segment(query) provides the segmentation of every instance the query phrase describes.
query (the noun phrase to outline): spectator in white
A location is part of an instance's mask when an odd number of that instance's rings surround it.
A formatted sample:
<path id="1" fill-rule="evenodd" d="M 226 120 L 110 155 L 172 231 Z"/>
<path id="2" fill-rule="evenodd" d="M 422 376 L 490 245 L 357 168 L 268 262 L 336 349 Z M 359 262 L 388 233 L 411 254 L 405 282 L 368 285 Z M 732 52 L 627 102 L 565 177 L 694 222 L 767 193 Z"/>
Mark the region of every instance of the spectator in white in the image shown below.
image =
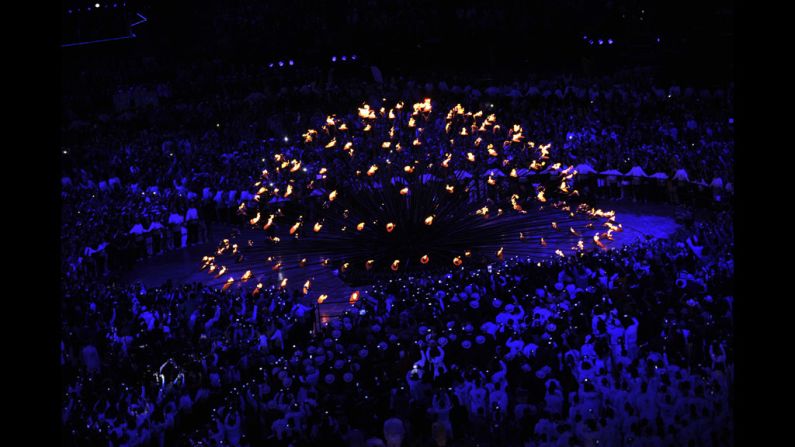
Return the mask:
<path id="1" fill-rule="evenodd" d="M 439 390 L 434 395 L 432 402 L 432 406 L 428 411 L 436 416 L 436 422 L 442 425 L 446 432 L 446 439 L 453 439 L 452 425 L 450 419 L 450 413 L 452 406 L 448 393 L 443 390 Z"/>
<path id="2" fill-rule="evenodd" d="M 152 245 L 152 250 L 153 254 L 159 254 L 163 252 L 164 226 L 159 222 L 158 215 L 152 221 L 146 231 L 151 235 Z"/>
<path id="3" fill-rule="evenodd" d="M 400 447 L 405 434 L 405 430 L 403 422 L 401 419 L 395 417 L 387 419 L 384 423 L 384 437 L 387 443 L 387 447 Z"/>
<path id="4" fill-rule="evenodd" d="M 92 375 L 100 372 L 101 366 L 99 355 L 97 349 L 93 345 L 89 344 L 82 349 L 81 354 L 82 361 L 85 366 L 88 373 Z"/>
<path id="5" fill-rule="evenodd" d="M 191 205 L 187 211 L 185 216 L 185 220 L 187 227 L 188 235 L 188 239 L 187 241 L 188 245 L 193 245 L 198 242 L 199 226 L 199 216 L 198 211 L 195 206 Z"/>
<path id="6" fill-rule="evenodd" d="M 129 234 L 133 235 L 134 241 L 135 252 L 135 256 L 137 260 L 143 259 L 144 255 L 145 246 L 144 235 L 146 231 L 141 223 L 136 223 L 129 232 Z"/>
<path id="7" fill-rule="evenodd" d="M 629 355 L 629 357 L 634 358 L 637 354 L 638 347 L 637 343 L 638 339 L 638 330 L 639 322 L 636 317 L 632 317 L 632 323 L 626 328 L 624 337 L 625 345 L 627 351 Z"/>
<path id="8" fill-rule="evenodd" d="M 237 411 L 230 411 L 226 416 L 224 422 L 226 440 L 233 446 L 239 446 L 241 438 L 241 420 L 240 416 Z"/>
<path id="9" fill-rule="evenodd" d="M 183 216 L 178 213 L 174 212 L 169 216 L 168 221 L 171 233 L 170 246 L 173 249 L 182 247 L 182 225 L 184 221 Z"/>

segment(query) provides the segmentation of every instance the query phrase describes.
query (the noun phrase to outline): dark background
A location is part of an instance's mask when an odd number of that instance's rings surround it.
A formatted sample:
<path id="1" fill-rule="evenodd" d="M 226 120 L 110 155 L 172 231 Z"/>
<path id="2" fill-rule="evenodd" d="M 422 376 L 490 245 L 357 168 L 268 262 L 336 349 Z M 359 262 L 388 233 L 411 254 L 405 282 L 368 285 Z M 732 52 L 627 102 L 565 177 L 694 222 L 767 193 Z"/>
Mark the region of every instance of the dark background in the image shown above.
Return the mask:
<path id="1" fill-rule="evenodd" d="M 312 67 L 323 73 L 331 64 L 331 55 L 358 55 L 358 64 L 348 64 L 346 68 L 369 78 L 369 64 L 378 66 L 386 75 L 428 76 L 444 72 L 446 78 L 466 77 L 478 79 L 511 80 L 524 73 L 565 72 L 575 74 L 598 74 L 639 65 L 658 67 L 661 75 L 680 82 L 703 83 L 725 82 L 733 77 L 734 24 L 735 10 L 733 2 L 709 0 L 695 2 L 680 0 L 663 1 L 509 0 L 499 3 L 470 0 L 344 0 L 324 2 L 301 0 L 278 2 L 245 0 L 209 1 L 116 1 L 118 8 L 110 8 L 114 0 L 103 0 L 101 9 L 92 8 L 96 0 L 69 1 L 62 3 L 62 43 L 127 35 L 132 30 L 137 38 L 63 49 L 64 75 L 95 64 L 114 65 L 130 57 L 146 57 L 171 63 L 189 63 L 198 59 L 219 59 L 230 64 L 261 64 L 292 59 L 302 68 Z M 135 13 L 142 13 L 149 21 L 130 30 L 128 25 L 139 20 Z"/>

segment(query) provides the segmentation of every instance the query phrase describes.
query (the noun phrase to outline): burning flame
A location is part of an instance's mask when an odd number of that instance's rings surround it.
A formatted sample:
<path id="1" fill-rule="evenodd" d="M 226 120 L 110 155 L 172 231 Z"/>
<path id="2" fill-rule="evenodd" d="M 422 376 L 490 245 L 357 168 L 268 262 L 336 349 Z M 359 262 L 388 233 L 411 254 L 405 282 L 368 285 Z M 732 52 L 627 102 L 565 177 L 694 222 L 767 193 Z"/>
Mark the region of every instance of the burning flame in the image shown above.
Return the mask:
<path id="1" fill-rule="evenodd" d="M 318 298 L 317 300 L 317 304 L 321 304 L 325 301 L 326 301 L 328 297 L 329 296 L 325 294 L 321 294 Z"/>
<path id="2" fill-rule="evenodd" d="M 279 271 L 281 269 L 282 263 L 281 261 L 280 261 L 276 263 L 272 268 L 273 271 Z"/>
<path id="3" fill-rule="evenodd" d="M 427 217 L 426 217 L 424 221 L 425 225 L 427 225 L 429 226 L 433 224 L 434 217 L 435 216 L 431 215 Z"/>
<path id="4" fill-rule="evenodd" d="M 266 223 L 263 227 L 263 230 L 267 230 L 272 226 L 273 222 L 275 216 L 273 214 L 271 215 L 270 215 Z"/>
<path id="5" fill-rule="evenodd" d="M 374 260 L 371 259 L 366 261 L 365 266 L 366 270 L 370 270 L 373 266 L 374 264 Z"/>
<path id="6" fill-rule="evenodd" d="M 251 270 L 248 270 L 242 275 L 241 279 L 244 283 L 245 282 L 252 277 L 252 273 Z"/>
<path id="7" fill-rule="evenodd" d="M 391 142 L 385 141 L 387 142 L 383 142 L 381 146 L 384 149 L 389 149 L 391 145 Z"/>
<path id="8" fill-rule="evenodd" d="M 330 202 L 333 202 L 334 200 L 337 196 L 337 191 L 335 190 L 329 194 L 328 198 Z"/>
<path id="9" fill-rule="evenodd" d="M 578 237 L 579 237 L 582 235 L 576 231 L 573 227 L 570 227 L 570 232 L 574 235 Z"/>
<path id="10" fill-rule="evenodd" d="M 363 230 L 365 226 L 365 222 L 360 222 L 356 227 L 357 231 L 363 231 Z"/>
<path id="11" fill-rule="evenodd" d="M 431 100 L 430 98 L 425 98 L 423 102 L 421 103 L 417 103 L 413 105 L 415 112 L 429 113 L 432 111 Z"/>
<path id="12" fill-rule="evenodd" d="M 369 176 L 373 176 L 377 171 L 379 169 L 377 165 L 375 164 L 374 164 L 368 169 L 367 174 Z"/>
<path id="13" fill-rule="evenodd" d="M 369 106 L 365 103 L 362 108 L 358 108 L 358 114 L 359 118 L 366 119 L 370 117 L 370 115 L 371 111 Z"/>
<path id="14" fill-rule="evenodd" d="M 448 193 L 454 193 L 454 186 L 450 185 L 446 185 L 445 187 Z"/>
<path id="15" fill-rule="evenodd" d="M 555 252 L 558 256 L 563 257 L 565 258 L 565 254 L 559 249 L 558 248 Z"/>
<path id="16" fill-rule="evenodd" d="M 539 191 L 537 195 L 537 199 L 542 203 L 545 203 L 547 200 L 544 195 L 544 191 Z"/>
<path id="17" fill-rule="evenodd" d="M 234 278 L 230 277 L 228 279 L 222 288 L 223 291 L 227 290 L 234 282 Z"/>
<path id="18" fill-rule="evenodd" d="M 414 167 L 410 166 L 411 165 L 406 165 L 404 168 L 404 172 L 409 173 L 413 173 L 414 171 Z"/>
<path id="19" fill-rule="evenodd" d="M 518 176 L 517 172 L 515 168 L 513 168 L 510 173 L 509 176 L 513 178 L 517 178 Z"/>
<path id="20" fill-rule="evenodd" d="M 324 147 L 328 149 L 329 148 L 333 148 L 337 143 L 336 138 L 332 138 L 329 143 L 327 143 Z"/>
<path id="21" fill-rule="evenodd" d="M 504 249 L 505 248 L 501 247 L 500 248 L 496 253 L 496 255 L 499 260 L 503 260 L 504 258 Z"/>
<path id="22" fill-rule="evenodd" d="M 408 187 L 404 187 L 399 191 L 401 195 L 407 195 L 409 193 L 409 189 Z"/>
<path id="23" fill-rule="evenodd" d="M 399 269 L 400 260 L 397 260 L 397 259 L 393 261 L 391 265 L 391 270 L 396 271 Z"/>
<path id="24" fill-rule="evenodd" d="M 551 227 L 556 230 L 559 230 L 557 223 L 553 221 L 551 224 Z"/>
<path id="25" fill-rule="evenodd" d="M 308 294 L 309 290 L 311 286 L 311 282 L 312 281 L 308 280 L 304 283 L 303 287 L 303 291 L 302 289 L 304 295 Z"/>
<path id="26" fill-rule="evenodd" d="M 548 245 L 546 241 L 545 241 L 543 237 L 541 237 L 541 241 L 540 242 L 541 246 L 546 247 Z"/>
<path id="27" fill-rule="evenodd" d="M 304 268 L 306 266 L 307 260 L 306 258 L 302 258 L 298 263 L 299 267 Z"/>
<path id="28" fill-rule="evenodd" d="M 487 183 L 490 185 L 496 185 L 496 181 L 490 174 L 487 181 Z"/>
<path id="29" fill-rule="evenodd" d="M 349 304 L 353 305 L 354 304 L 358 301 L 360 296 L 360 292 L 358 291 L 354 291 L 350 296 L 349 300 Z"/>
<path id="30" fill-rule="evenodd" d="M 286 191 L 283 197 L 286 198 L 290 196 L 292 194 L 293 190 L 293 186 L 290 184 L 288 184 L 286 188 Z"/>
<path id="31" fill-rule="evenodd" d="M 468 161 L 473 162 L 475 162 L 475 155 L 473 153 L 469 152 L 468 151 L 467 156 Z"/>
<path id="32" fill-rule="evenodd" d="M 290 235 L 294 235 L 298 229 L 299 229 L 302 224 L 300 221 L 298 221 L 290 228 L 289 233 Z"/>
<path id="33" fill-rule="evenodd" d="M 294 160 L 291 162 L 295 165 L 290 169 L 290 172 L 294 172 L 298 171 L 301 167 L 301 161 L 298 161 Z"/>
<path id="34" fill-rule="evenodd" d="M 395 224 L 390 222 L 386 224 L 386 228 L 387 232 L 391 233 L 394 229 L 395 228 Z"/>
<path id="35" fill-rule="evenodd" d="M 463 261 L 460 256 L 456 256 L 453 260 L 453 264 L 456 266 L 460 266 L 463 262 Z"/>
<path id="36" fill-rule="evenodd" d="M 468 250 L 464 252 L 464 256 L 468 258 L 469 256 L 470 258 L 472 254 L 471 251 Z"/>
<path id="37" fill-rule="evenodd" d="M 315 233 L 319 232 L 322 229 L 323 225 L 319 222 L 315 224 L 314 225 L 313 229 Z"/>
<path id="38" fill-rule="evenodd" d="M 285 278 L 281 281 L 280 286 L 282 288 L 286 288 L 288 280 L 288 278 Z"/>
<path id="39" fill-rule="evenodd" d="M 429 261 L 429 257 L 426 253 L 426 255 L 423 255 L 420 260 L 421 264 L 427 264 Z"/>
<path id="40" fill-rule="evenodd" d="M 350 265 L 350 263 L 346 262 L 341 266 L 340 271 L 343 272 L 347 271 Z"/>
<path id="41" fill-rule="evenodd" d="M 257 212 L 256 216 L 254 218 L 250 219 L 250 224 L 253 225 L 257 224 L 261 217 L 260 212 Z"/>

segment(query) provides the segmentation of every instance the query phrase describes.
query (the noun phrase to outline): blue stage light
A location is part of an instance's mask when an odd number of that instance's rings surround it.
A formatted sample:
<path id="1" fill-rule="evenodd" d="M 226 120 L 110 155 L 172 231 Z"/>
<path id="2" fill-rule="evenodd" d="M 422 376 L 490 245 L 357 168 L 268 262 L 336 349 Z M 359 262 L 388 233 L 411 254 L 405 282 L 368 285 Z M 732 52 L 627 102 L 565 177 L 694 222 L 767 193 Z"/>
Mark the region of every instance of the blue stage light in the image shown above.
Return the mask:
<path id="1" fill-rule="evenodd" d="M 355 61 L 356 59 L 357 61 L 357 54 L 356 56 L 355 54 L 351 56 L 351 59 Z"/>
<path id="2" fill-rule="evenodd" d="M 604 41 L 601 39 L 598 40 L 598 45 L 603 45 Z"/>
<path id="3" fill-rule="evenodd" d="M 613 39 L 608 39 L 608 41 L 607 41 L 609 45 L 612 45 L 614 43 Z"/>
<path id="4" fill-rule="evenodd" d="M 346 61 L 347 60 L 347 56 L 344 56 L 344 54 L 341 58 L 342 61 Z"/>
<path id="5" fill-rule="evenodd" d="M 289 60 L 288 63 L 288 65 L 292 66 L 294 65 L 294 61 L 293 60 Z"/>
<path id="6" fill-rule="evenodd" d="M 279 61 L 278 63 L 279 67 L 283 67 L 284 66 L 284 62 L 283 61 Z"/>
<path id="7" fill-rule="evenodd" d="M 332 56 L 331 59 L 332 62 L 336 62 L 337 61 L 337 57 L 336 56 Z"/>

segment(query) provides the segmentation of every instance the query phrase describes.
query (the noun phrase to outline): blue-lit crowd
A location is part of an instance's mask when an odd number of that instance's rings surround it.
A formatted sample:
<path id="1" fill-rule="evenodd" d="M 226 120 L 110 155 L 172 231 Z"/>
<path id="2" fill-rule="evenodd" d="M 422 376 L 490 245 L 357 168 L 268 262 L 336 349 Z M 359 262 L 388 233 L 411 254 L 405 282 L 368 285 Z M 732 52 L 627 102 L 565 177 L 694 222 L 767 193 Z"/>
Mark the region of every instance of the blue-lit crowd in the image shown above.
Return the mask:
<path id="1" fill-rule="evenodd" d="M 383 82 L 339 81 L 322 85 L 297 76 L 295 83 L 274 89 L 246 70 L 216 66 L 185 82 L 131 85 L 113 92 L 115 103 L 102 113 L 84 114 L 77 105 L 68 110 L 62 158 L 62 416 L 64 445 L 163 446 L 337 445 L 342 446 L 626 446 L 733 445 L 733 139 L 733 87 L 658 86 L 646 72 L 631 71 L 600 78 L 533 78 L 498 86 L 392 78 Z M 381 98 L 431 98 L 441 111 L 460 103 L 519 123 L 535 141 L 552 143 L 550 151 L 564 164 L 591 166 L 596 172 L 582 182 L 585 199 L 671 203 L 690 210 L 697 218 L 668 239 L 641 239 L 620 248 L 546 260 L 509 259 L 494 266 L 383 280 L 345 314 L 321 325 L 300 292 L 271 283 L 222 289 L 196 284 L 165 283 L 156 287 L 122 281 L 121 274 L 148 258 L 213 240 L 214 233 L 242 225 L 237 206 L 250 197 L 264 158 L 289 146 L 301 147 L 300 135 L 336 111 L 340 117 L 363 102 L 378 103 Z M 205 87 L 221 78 L 225 89 Z"/>

